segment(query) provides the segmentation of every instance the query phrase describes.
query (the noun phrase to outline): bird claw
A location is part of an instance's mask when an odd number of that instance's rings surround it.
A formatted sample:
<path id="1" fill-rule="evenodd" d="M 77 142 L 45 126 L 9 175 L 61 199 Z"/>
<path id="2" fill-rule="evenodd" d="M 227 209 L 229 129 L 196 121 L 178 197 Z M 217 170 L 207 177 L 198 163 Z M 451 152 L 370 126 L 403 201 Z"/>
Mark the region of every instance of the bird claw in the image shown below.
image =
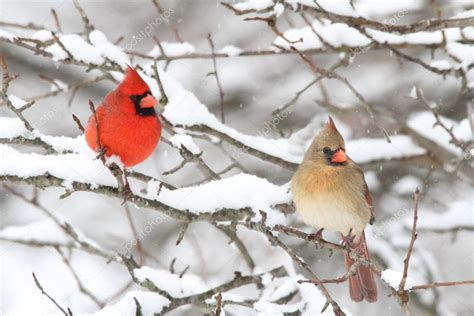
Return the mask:
<path id="1" fill-rule="evenodd" d="M 120 195 L 121 195 L 123 199 L 122 204 L 123 205 L 134 196 L 134 194 L 131 189 L 128 181 L 126 169 L 122 170 L 116 163 L 112 162 L 111 164 L 107 166 L 111 172 L 113 176 L 117 179 L 118 187 L 118 191 Z"/>
<path id="2" fill-rule="evenodd" d="M 307 238 L 308 240 L 318 242 L 323 239 L 322 233 L 324 229 L 325 228 L 321 228 L 315 233 L 308 234 Z"/>
<path id="3" fill-rule="evenodd" d="M 356 236 L 357 235 L 352 235 L 352 228 L 347 235 L 342 237 L 342 245 L 345 246 L 351 247 Z"/>
<path id="4" fill-rule="evenodd" d="M 106 152 L 107 150 L 103 147 L 98 149 L 98 153 L 96 157 L 96 159 L 101 160 L 103 161 L 105 157 Z"/>
<path id="5" fill-rule="evenodd" d="M 120 192 L 123 198 L 121 205 L 123 205 L 129 200 L 133 197 L 134 194 L 133 193 L 129 186 L 128 182 L 127 182 Z"/>

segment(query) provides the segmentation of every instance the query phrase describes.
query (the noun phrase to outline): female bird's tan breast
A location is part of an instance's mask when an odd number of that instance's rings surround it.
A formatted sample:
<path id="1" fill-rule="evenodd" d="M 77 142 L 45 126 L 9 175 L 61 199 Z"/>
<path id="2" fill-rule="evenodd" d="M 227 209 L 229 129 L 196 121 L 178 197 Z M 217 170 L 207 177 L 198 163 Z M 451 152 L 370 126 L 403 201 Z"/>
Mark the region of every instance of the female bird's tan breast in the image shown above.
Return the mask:
<path id="1" fill-rule="evenodd" d="M 369 222 L 371 215 L 370 208 L 365 198 L 364 189 L 365 184 L 362 173 L 356 171 L 350 166 L 339 167 L 308 163 L 303 163 L 298 169 L 293 178 L 291 184 L 293 199 L 297 211 L 302 217 L 304 222 L 309 225 L 319 228 L 323 228 L 342 233 L 347 235 L 352 228 L 352 234 L 357 234 L 361 232 Z"/>

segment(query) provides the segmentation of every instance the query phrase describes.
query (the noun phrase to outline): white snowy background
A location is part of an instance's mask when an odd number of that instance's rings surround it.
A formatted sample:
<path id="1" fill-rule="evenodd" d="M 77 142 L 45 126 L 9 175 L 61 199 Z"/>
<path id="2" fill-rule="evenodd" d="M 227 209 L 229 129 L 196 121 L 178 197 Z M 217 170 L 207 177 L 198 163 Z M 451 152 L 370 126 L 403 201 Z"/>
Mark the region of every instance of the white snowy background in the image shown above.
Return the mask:
<path id="1" fill-rule="evenodd" d="M 296 282 L 310 277 L 297 261 L 303 259 L 320 280 L 344 276 L 342 252 L 315 248 L 314 244 L 279 232 L 258 231 L 265 211 L 268 231 L 278 224 L 313 233 L 292 210 L 289 181 L 307 146 L 330 114 L 346 140 L 348 155 L 363 167 L 374 202 L 376 221 L 366 232 L 372 260 L 380 269 L 378 303 L 354 303 L 349 299 L 347 282 L 324 284 L 328 292 L 347 315 L 401 315 L 473 315 L 474 289 L 472 284 L 410 291 L 408 307 L 401 306 L 389 288 L 398 289 L 412 232 L 413 210 L 412 196 L 418 186 L 421 192 L 418 207 L 418 236 L 412 254 L 405 289 L 434 282 L 474 280 L 473 136 L 474 42 L 474 1 L 329 1 L 289 0 L 229 1 L 236 12 L 215 1 L 159 1 L 160 10 L 152 1 L 79 1 L 93 28 L 87 27 L 73 1 L 0 1 L 0 54 L 4 56 L 10 76 L 17 74 L 0 101 L 0 313 L 8 315 L 64 314 L 34 285 L 33 271 L 42 287 L 64 309 L 69 308 L 74 315 L 138 315 L 136 299 L 143 315 L 166 312 L 171 315 L 218 314 L 216 305 L 223 305 L 220 315 L 320 315 L 327 298 L 316 284 Z M 155 152 L 129 176 L 134 196 L 125 206 L 115 190 L 118 181 L 87 146 L 71 115 L 75 114 L 84 125 L 90 114 L 88 99 L 97 104 L 121 79 L 125 64 L 142 66 L 140 72 L 158 99 L 162 97 L 155 75 L 155 60 L 168 101 L 162 116 L 168 125 Z M 221 102 L 208 34 L 212 38 L 223 99 L 225 122 L 221 120 Z M 139 266 L 128 270 L 120 255 L 132 255 Z M 323 75 L 314 71 L 314 66 L 332 70 L 343 80 Z M 449 27 L 435 25 L 437 19 L 462 21 Z M 204 296 L 199 295 L 227 283 L 234 285 Z M 273 236 L 288 246 L 294 257 L 274 242 Z M 325 239 L 338 243 L 337 235 L 325 232 Z M 267 24 L 269 17 L 277 22 L 275 32 Z M 396 28 L 405 25 L 417 25 L 419 30 Z M 311 66 L 301 58 L 300 52 L 312 60 Z M 331 304 L 323 315 L 334 314 Z M 51 9 L 58 15 L 58 27 Z"/>

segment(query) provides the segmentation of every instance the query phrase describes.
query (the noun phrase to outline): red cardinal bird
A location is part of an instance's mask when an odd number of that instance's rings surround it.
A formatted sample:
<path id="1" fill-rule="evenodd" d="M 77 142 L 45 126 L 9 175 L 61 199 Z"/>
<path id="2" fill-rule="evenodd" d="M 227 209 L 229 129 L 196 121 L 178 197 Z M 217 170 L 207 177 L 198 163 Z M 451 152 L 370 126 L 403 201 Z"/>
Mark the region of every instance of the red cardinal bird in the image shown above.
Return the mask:
<path id="1" fill-rule="evenodd" d="M 99 138 L 100 144 L 105 151 L 106 156 L 117 155 L 126 167 L 133 166 L 143 161 L 150 156 L 158 143 L 161 133 L 161 126 L 154 107 L 158 103 L 152 95 L 149 87 L 135 70 L 128 66 L 124 79 L 117 88 L 109 93 L 101 105 L 97 108 L 96 113 L 98 122 Z M 85 133 L 86 140 L 88 144 L 93 150 L 98 151 L 97 128 L 95 117 L 92 115 L 89 120 Z"/>
<path id="2" fill-rule="evenodd" d="M 328 122 L 316 137 L 307 151 L 302 162 L 295 173 L 291 184 L 293 199 L 297 211 L 308 225 L 321 228 L 317 234 L 321 234 L 323 228 L 341 233 L 345 241 L 349 235 L 355 236 L 353 241 L 348 242 L 349 246 L 361 256 L 368 260 L 369 256 L 364 231 L 365 227 L 368 223 L 372 224 L 374 220 L 371 197 L 361 168 L 345 154 L 345 142 L 330 117 Z M 349 279 L 350 296 L 354 301 L 358 302 L 364 299 L 374 303 L 377 299 L 377 290 L 372 270 L 368 267 L 362 265 L 357 268 L 356 274 Z M 346 254 L 345 259 L 346 268 L 349 269 L 355 261 Z"/>

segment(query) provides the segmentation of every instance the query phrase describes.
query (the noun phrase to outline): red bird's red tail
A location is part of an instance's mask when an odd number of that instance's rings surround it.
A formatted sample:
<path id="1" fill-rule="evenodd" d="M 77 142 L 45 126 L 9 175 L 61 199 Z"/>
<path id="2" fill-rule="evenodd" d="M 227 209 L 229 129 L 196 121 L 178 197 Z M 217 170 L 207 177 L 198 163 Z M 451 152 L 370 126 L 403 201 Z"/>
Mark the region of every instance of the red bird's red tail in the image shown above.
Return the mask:
<path id="1" fill-rule="evenodd" d="M 354 301 L 359 302 L 364 299 L 369 302 L 377 302 L 377 289 L 372 269 L 368 266 L 362 265 L 358 267 L 355 275 L 349 278 L 349 286 L 351 299 Z M 351 245 L 351 249 L 355 250 L 358 255 L 366 259 L 369 259 L 368 250 L 364 232 L 362 232 L 361 236 L 355 238 L 355 239 Z M 355 262 L 348 254 L 345 254 L 345 263 L 348 271 Z"/>

